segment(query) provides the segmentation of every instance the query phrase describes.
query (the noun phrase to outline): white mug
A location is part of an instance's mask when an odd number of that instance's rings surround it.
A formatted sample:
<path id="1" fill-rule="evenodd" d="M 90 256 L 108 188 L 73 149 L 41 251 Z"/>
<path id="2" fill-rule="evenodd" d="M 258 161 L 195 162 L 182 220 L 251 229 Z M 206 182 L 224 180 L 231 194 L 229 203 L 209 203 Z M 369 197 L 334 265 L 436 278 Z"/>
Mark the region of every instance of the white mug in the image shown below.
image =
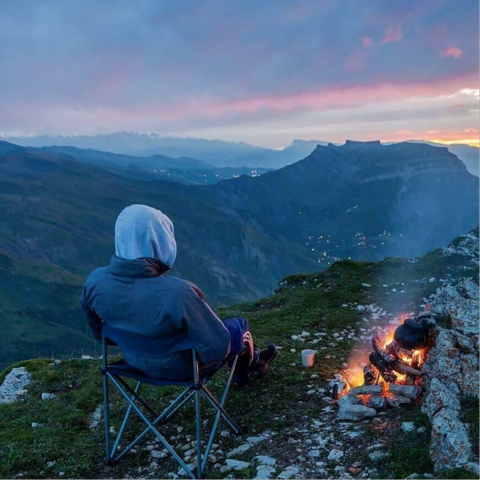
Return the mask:
<path id="1" fill-rule="evenodd" d="M 306 349 L 301 352 L 303 366 L 308 367 L 312 367 L 314 363 L 314 359 L 315 355 L 317 352 L 316 350 Z"/>

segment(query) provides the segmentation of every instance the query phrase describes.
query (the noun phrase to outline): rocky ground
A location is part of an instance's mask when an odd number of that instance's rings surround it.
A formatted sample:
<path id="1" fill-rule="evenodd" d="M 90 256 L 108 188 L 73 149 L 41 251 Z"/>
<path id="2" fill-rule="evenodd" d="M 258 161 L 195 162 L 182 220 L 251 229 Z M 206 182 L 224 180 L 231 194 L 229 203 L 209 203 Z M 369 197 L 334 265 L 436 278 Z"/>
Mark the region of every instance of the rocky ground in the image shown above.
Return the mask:
<path id="1" fill-rule="evenodd" d="M 431 454 L 437 470 L 457 468 L 468 470 L 479 476 L 478 444 L 476 452 L 468 433 L 469 425 L 463 422 L 461 408 L 463 400 L 477 396 L 479 391 L 479 293 L 478 284 L 466 279 L 455 286 L 449 285 L 438 290 L 431 302 L 433 315 L 437 320 L 435 327 L 436 342 L 424 367 L 427 393 L 421 409 L 428 415 L 432 425 Z"/>
<path id="2" fill-rule="evenodd" d="M 241 423 L 249 426 L 248 434 L 236 438 L 222 425 L 207 466 L 206 478 L 478 478 L 473 467 L 478 458 L 475 449 L 475 410 L 478 425 L 478 397 L 472 397 L 478 377 L 478 365 L 472 361 L 478 346 L 478 325 L 472 323 L 476 305 L 478 317 L 478 235 L 462 237 L 447 248 L 413 260 L 390 259 L 377 263 L 340 262 L 320 274 L 291 276 L 280 284 L 273 295 L 255 303 L 241 305 L 220 311 L 223 318 L 239 315 L 248 317 L 260 347 L 272 340 L 282 348 L 267 378 L 241 390 L 232 389 L 226 408 Z M 178 478 L 182 473 L 153 436 L 137 447 L 116 466 L 106 466 L 103 460 L 103 433 L 99 360 L 86 358 L 64 361 L 45 359 L 26 362 L 0 373 L 0 478 Z M 339 406 L 327 396 L 328 383 L 338 372 L 355 371 L 370 349 L 371 334 L 376 331 L 385 336 L 398 323 L 399 314 L 420 311 L 430 307 L 436 318 L 437 344 L 428 361 L 429 380 L 425 382 L 426 398 L 396 407 L 376 408 L 363 419 L 353 421 L 339 415 Z M 188 464 L 195 460 L 193 409 L 189 406 L 176 422 L 162 430 Z M 158 408 L 172 397 L 174 392 L 146 387 L 145 394 Z M 118 395 L 112 395 L 113 432 L 118 431 L 125 407 Z M 305 348 L 317 349 L 315 365 L 311 368 L 301 366 L 300 351 Z M 453 420 L 458 436 L 444 430 L 447 413 Z M 212 384 L 212 390 L 218 394 L 223 377 Z M 126 431 L 126 441 L 135 437 L 132 431 Z M 210 420 L 202 426 L 208 434 Z M 136 419 L 133 426 L 138 428 L 142 425 Z"/>

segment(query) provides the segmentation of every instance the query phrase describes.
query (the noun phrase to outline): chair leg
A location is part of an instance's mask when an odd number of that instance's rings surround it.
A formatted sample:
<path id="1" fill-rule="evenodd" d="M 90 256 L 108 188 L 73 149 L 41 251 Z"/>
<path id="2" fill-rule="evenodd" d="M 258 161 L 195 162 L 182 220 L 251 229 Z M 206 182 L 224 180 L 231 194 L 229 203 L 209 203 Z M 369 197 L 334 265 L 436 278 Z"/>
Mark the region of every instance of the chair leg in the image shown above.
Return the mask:
<path id="1" fill-rule="evenodd" d="M 155 418 L 160 415 L 157 414 L 137 393 L 134 389 L 133 389 L 119 376 L 114 375 L 115 378 L 119 384 L 121 384 L 123 388 L 127 391 L 142 405 L 143 405 L 146 410 Z M 113 377 L 110 373 L 109 376 L 112 380 L 114 378 Z"/>
<path id="2" fill-rule="evenodd" d="M 110 462 L 110 430 L 109 407 L 108 383 L 107 375 L 104 374 L 103 379 L 104 408 L 104 426 L 105 430 L 106 452 L 106 462 Z"/>
<path id="3" fill-rule="evenodd" d="M 181 457 L 177 453 L 145 415 L 139 408 L 136 404 L 125 391 L 115 377 L 108 373 L 107 374 L 112 382 L 122 395 L 128 403 L 135 411 L 148 427 L 177 462 L 185 471 L 190 478 L 194 479 L 196 478 L 194 474 L 185 463 Z"/>
<path id="4" fill-rule="evenodd" d="M 204 395 L 211 404 L 224 419 L 235 434 L 240 435 L 244 433 L 241 427 L 237 425 L 225 410 L 218 402 L 204 385 L 202 383 L 201 390 Z"/>
<path id="5" fill-rule="evenodd" d="M 217 411 L 208 442 L 206 447 L 202 464 L 202 473 L 205 468 L 208 458 L 211 449 L 213 444 L 214 439 L 221 415 L 220 411 Z M 230 370 L 229 375 L 225 384 L 221 399 L 220 400 L 220 405 L 223 407 L 225 403 L 231 383 L 238 358 L 238 354 L 234 359 L 231 366 Z"/>
<path id="6" fill-rule="evenodd" d="M 197 451 L 197 478 L 203 478 L 202 465 L 202 454 L 201 431 L 201 391 L 196 389 L 195 394 L 196 421 L 196 429 Z"/>
<path id="7" fill-rule="evenodd" d="M 186 399 L 184 398 L 186 394 L 190 391 L 190 387 L 188 387 L 182 393 L 173 403 L 166 408 L 162 414 L 155 419 L 151 424 L 155 426 L 163 420 L 168 420 L 172 414 L 173 414 L 189 399 L 193 396 L 194 392 L 190 392 Z M 150 428 L 147 428 L 133 441 L 116 457 L 116 461 L 120 460 L 125 454 L 138 444 L 141 440 L 150 430 Z"/>
<path id="8" fill-rule="evenodd" d="M 170 411 L 165 416 L 158 420 L 159 421 L 167 422 L 171 418 L 188 402 L 192 399 L 195 393 L 196 392 L 192 390 L 185 399 L 184 397 L 180 403 L 179 403 Z M 158 422 L 156 421 L 153 423 L 155 424 Z M 187 389 L 190 390 L 190 387 Z"/>
<path id="9" fill-rule="evenodd" d="M 123 421 L 119 432 L 116 438 L 110 455 L 111 459 L 115 459 L 115 453 L 117 450 L 127 424 L 127 423 L 132 411 L 132 407 L 130 404 L 128 407 Z M 134 391 L 137 395 L 139 391 L 141 386 L 141 382 L 139 381 L 136 386 Z M 135 397 L 132 395 L 131 399 L 135 402 Z"/>

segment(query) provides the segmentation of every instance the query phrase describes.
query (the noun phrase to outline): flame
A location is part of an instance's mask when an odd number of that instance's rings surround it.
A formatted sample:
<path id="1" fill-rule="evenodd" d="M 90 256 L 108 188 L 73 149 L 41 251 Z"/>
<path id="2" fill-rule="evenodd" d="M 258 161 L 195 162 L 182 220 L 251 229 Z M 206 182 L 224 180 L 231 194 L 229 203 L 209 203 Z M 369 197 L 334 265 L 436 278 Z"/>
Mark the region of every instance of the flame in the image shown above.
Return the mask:
<path id="1" fill-rule="evenodd" d="M 362 401 L 363 405 L 367 406 L 372 396 L 371 394 L 362 394 L 357 396 L 360 397 Z"/>
<path id="2" fill-rule="evenodd" d="M 342 373 L 344 377 L 352 388 L 364 384 L 364 372 L 362 366 L 362 362 L 370 363 L 366 359 L 359 356 L 350 358 L 349 365 Z M 417 350 L 412 352 L 412 355 L 401 355 L 401 361 L 407 365 L 412 366 L 415 368 L 421 367 L 425 360 L 425 350 Z M 385 349 L 393 341 L 396 328 L 400 325 L 403 324 L 406 319 L 411 318 L 411 313 L 400 315 L 396 324 L 391 326 L 383 344 Z M 397 379 L 397 384 L 405 384 L 407 381 L 407 375 L 396 373 Z M 384 391 L 384 395 L 388 395 L 388 385 L 386 382 L 382 382 Z M 372 364 L 371 367 L 376 375 L 380 375 L 378 371 Z"/>
<path id="3" fill-rule="evenodd" d="M 359 364 L 358 366 L 354 366 L 346 369 L 343 373 L 343 375 L 348 382 L 348 383 L 351 388 L 363 385 L 364 381 L 363 370 Z"/>

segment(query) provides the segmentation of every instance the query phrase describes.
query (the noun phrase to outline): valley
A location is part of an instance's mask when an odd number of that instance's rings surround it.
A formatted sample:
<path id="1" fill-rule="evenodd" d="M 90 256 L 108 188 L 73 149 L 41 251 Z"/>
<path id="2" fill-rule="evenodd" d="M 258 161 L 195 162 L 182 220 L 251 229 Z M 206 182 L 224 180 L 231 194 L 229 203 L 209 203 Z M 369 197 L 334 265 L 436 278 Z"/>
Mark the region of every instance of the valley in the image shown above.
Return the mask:
<path id="1" fill-rule="evenodd" d="M 5 335 L 0 341 L 0 364 L 38 356 L 66 356 L 92 352 L 94 347 L 78 303 L 79 293 L 86 275 L 96 267 L 107 264 L 113 252 L 113 226 L 118 213 L 131 203 L 144 203 L 160 209 L 173 219 L 179 246 L 178 259 L 171 274 L 190 279 L 202 288 L 213 305 L 227 305 L 256 299 L 269 294 L 276 283 L 292 273 L 320 271 L 341 259 L 372 261 L 387 257 L 413 257 L 442 246 L 459 233 L 467 231 L 478 224 L 478 179 L 469 173 L 461 162 L 444 148 L 408 143 L 384 146 L 376 142 L 348 142 L 343 146 L 319 146 L 308 156 L 292 165 L 256 176 L 242 176 L 206 185 L 146 178 L 145 172 L 161 164 L 179 161 L 186 171 L 199 164 L 195 159 L 173 159 L 152 156 L 145 164 L 143 173 L 129 167 L 142 159 L 107 153 L 60 148 L 26 148 L 0 141 L 0 208 L 3 213 L 0 225 L 0 273 L 3 285 L 0 312 Z"/>

